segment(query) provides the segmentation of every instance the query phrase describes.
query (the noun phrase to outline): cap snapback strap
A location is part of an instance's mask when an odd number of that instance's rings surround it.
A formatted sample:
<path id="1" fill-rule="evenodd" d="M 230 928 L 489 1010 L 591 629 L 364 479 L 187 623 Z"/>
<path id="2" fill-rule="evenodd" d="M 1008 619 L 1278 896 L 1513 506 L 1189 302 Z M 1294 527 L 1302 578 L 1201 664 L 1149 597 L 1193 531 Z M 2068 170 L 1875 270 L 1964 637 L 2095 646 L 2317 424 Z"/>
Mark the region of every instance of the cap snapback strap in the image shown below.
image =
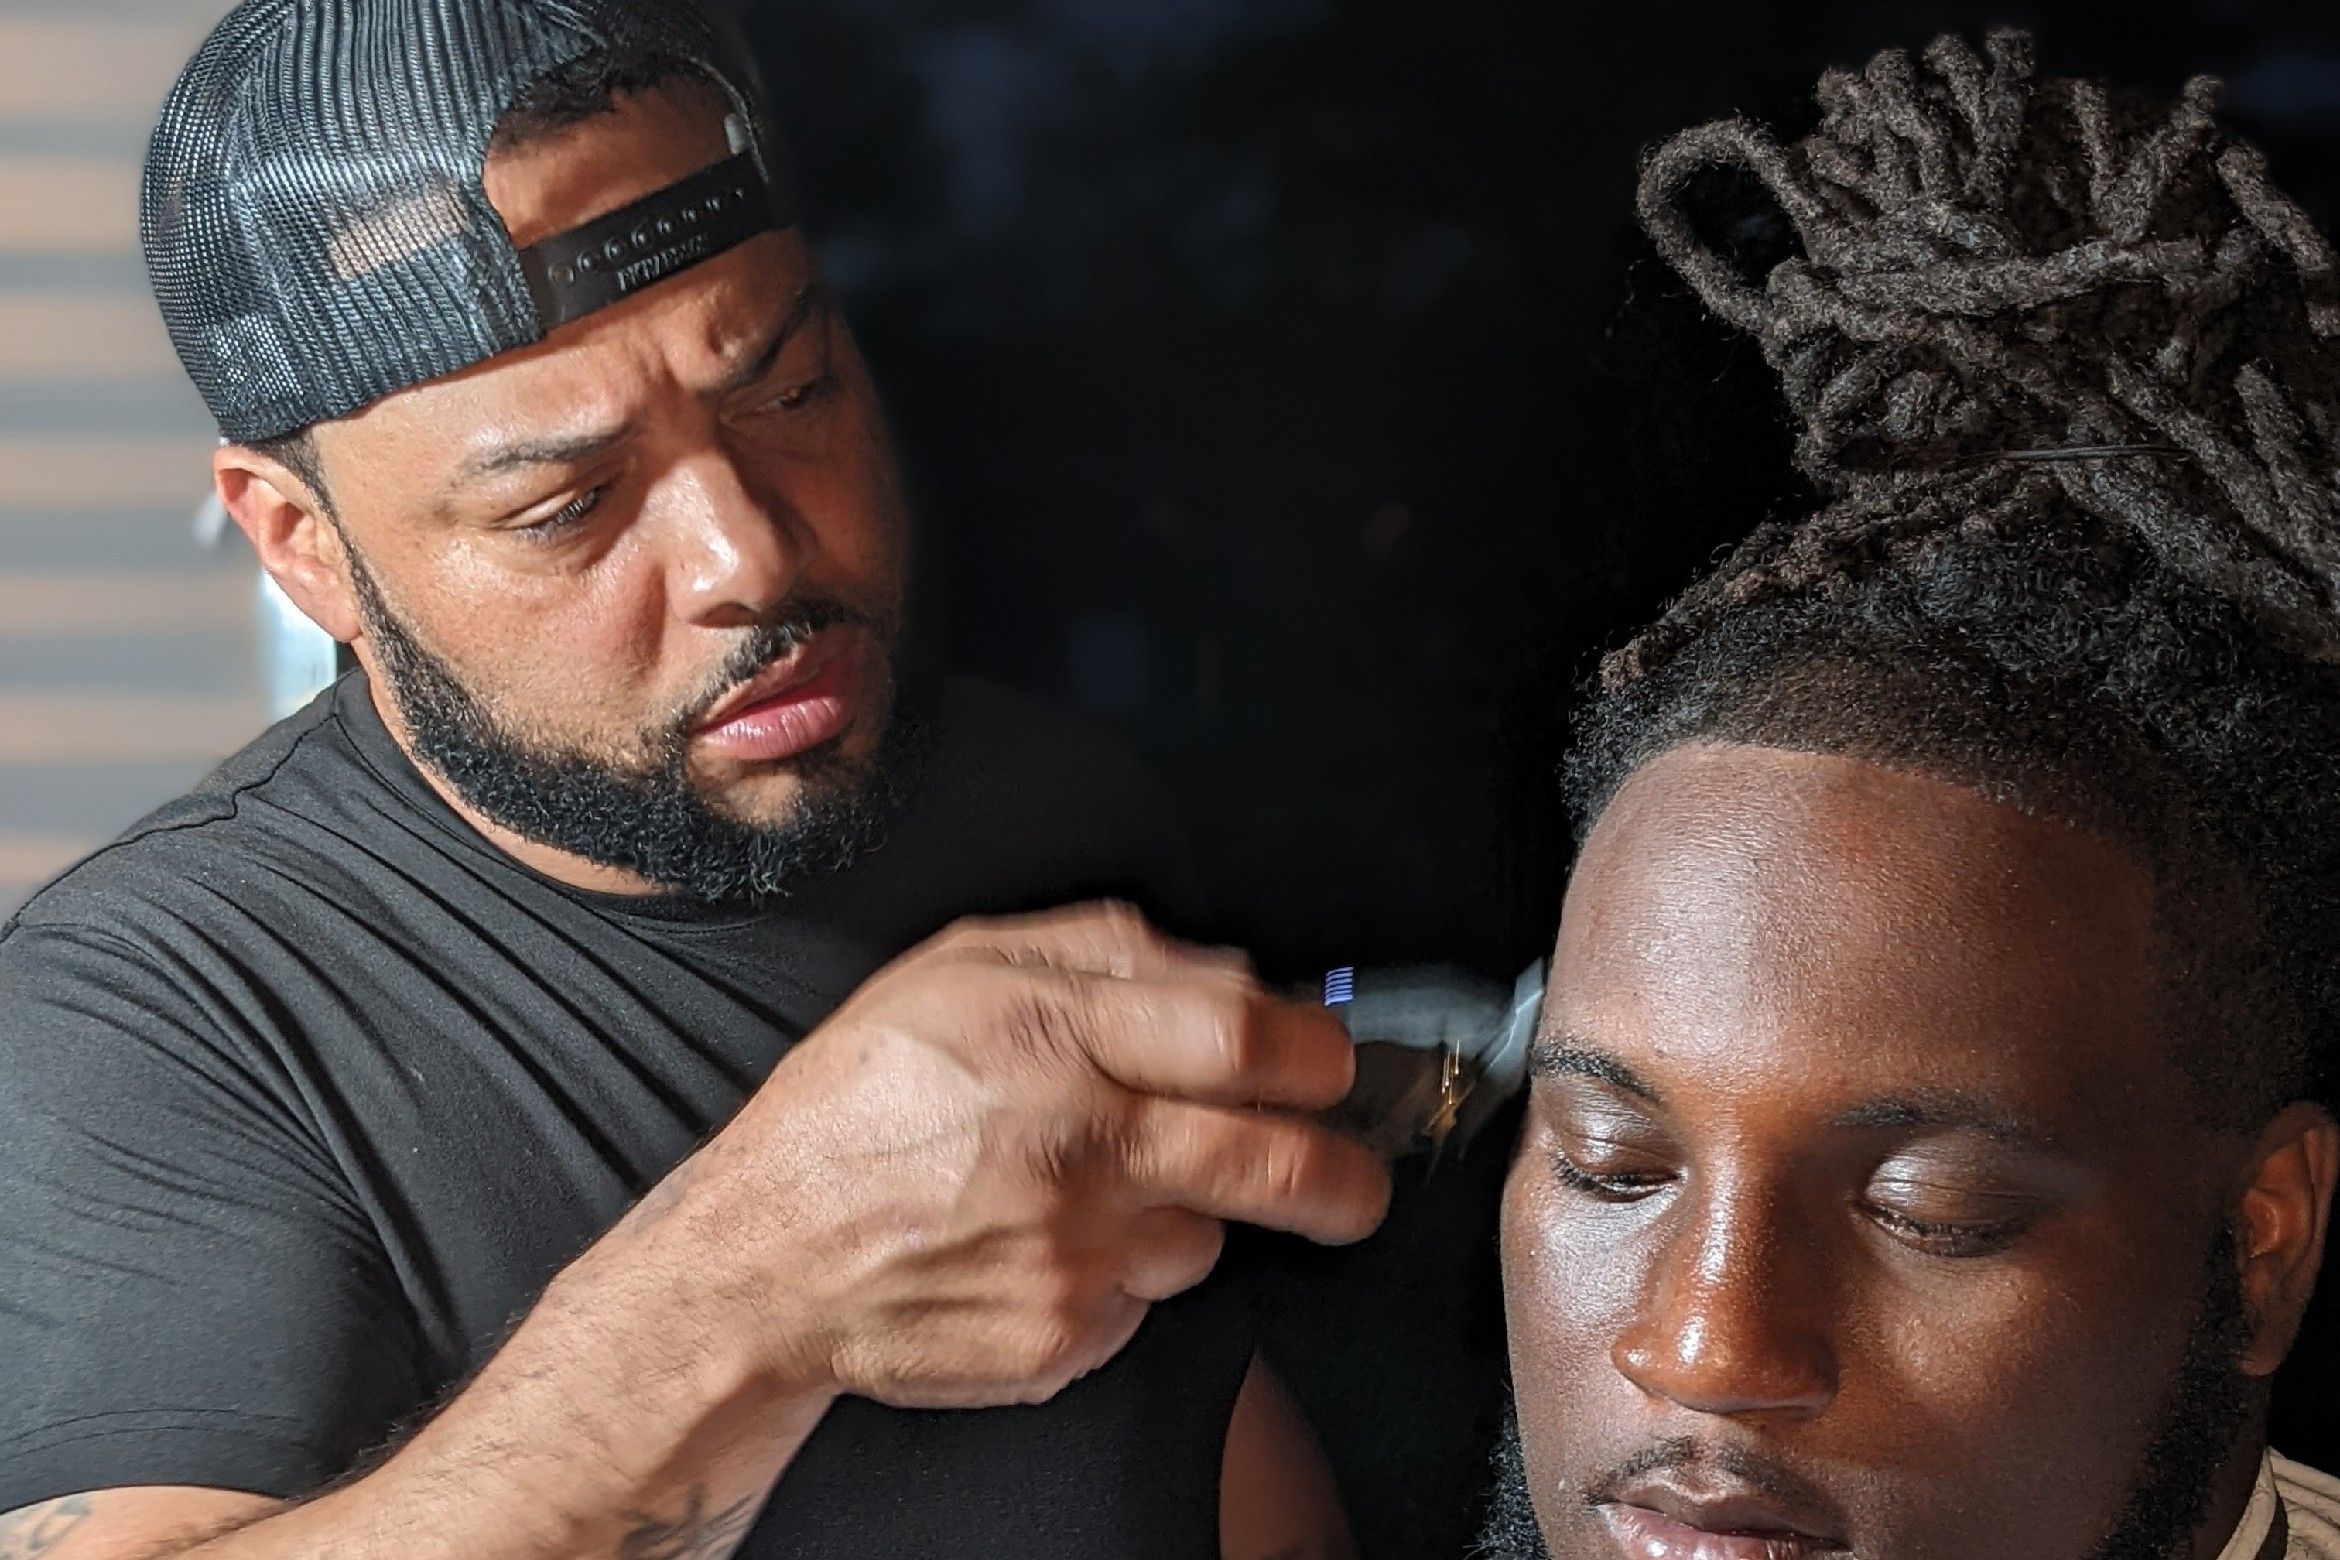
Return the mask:
<path id="1" fill-rule="evenodd" d="M 751 152 L 743 152 L 605 217 L 521 251 L 518 258 L 546 334 L 725 253 L 755 237 L 792 226 L 795 219 Z"/>

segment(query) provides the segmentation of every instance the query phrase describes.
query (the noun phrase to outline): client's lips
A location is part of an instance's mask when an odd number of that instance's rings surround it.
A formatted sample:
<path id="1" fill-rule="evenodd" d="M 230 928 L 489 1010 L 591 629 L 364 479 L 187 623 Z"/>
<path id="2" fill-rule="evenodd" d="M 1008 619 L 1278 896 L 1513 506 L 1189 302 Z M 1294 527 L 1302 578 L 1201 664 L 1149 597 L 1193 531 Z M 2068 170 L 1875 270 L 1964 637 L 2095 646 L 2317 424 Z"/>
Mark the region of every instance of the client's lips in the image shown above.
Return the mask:
<path id="1" fill-rule="evenodd" d="M 1809 1560 L 1848 1553 L 1839 1529 L 1820 1516 L 1742 1487 L 1718 1486 L 1696 1489 L 1660 1482 L 1641 1482 L 1628 1487 L 1597 1509 L 1628 1560 Z"/>
<path id="2" fill-rule="evenodd" d="M 827 630 L 771 666 L 720 702 L 699 727 L 696 740 L 719 753 L 747 763 L 776 763 L 795 758 L 836 739 L 850 727 L 862 703 L 866 647 L 862 636 L 850 627 Z"/>

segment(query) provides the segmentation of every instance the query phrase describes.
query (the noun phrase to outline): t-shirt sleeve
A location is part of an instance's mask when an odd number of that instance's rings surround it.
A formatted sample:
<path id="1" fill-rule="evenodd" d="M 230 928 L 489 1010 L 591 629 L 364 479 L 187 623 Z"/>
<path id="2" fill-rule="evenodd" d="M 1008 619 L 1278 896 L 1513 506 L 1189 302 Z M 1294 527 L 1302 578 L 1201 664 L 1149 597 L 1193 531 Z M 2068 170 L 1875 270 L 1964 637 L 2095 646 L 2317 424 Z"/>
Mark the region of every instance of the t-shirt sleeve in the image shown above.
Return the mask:
<path id="1" fill-rule="evenodd" d="M 416 1406 L 417 1349 L 383 1251 L 316 1132 L 303 1124 L 298 1088 L 255 1039 L 224 1033 L 191 978 L 110 933 L 21 926 L 0 942 L 0 1512 L 77 1491 L 132 1485 L 198 1485 L 291 1498 L 332 1480 Z"/>

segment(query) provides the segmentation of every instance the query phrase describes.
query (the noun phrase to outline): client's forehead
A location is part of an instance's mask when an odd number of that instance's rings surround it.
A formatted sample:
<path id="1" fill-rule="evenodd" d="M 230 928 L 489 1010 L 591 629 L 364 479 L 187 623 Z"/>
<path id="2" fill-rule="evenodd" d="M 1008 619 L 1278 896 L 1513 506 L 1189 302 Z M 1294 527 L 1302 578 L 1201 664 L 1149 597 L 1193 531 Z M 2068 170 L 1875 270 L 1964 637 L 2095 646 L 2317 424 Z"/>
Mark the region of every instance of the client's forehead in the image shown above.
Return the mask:
<path id="1" fill-rule="evenodd" d="M 1634 1053 L 1641 1065 L 1717 1088 L 1740 1082 L 1861 1089 L 1988 1085 L 2053 1100 L 2113 1077 L 2160 1076 L 2151 879 L 2133 859 L 2099 836 L 2023 813 L 1956 785 L 1843 757 L 1715 744 L 1677 749 L 1650 762 L 1624 785 L 1589 838 L 1572 884 L 1557 950 L 1546 1042 Z"/>

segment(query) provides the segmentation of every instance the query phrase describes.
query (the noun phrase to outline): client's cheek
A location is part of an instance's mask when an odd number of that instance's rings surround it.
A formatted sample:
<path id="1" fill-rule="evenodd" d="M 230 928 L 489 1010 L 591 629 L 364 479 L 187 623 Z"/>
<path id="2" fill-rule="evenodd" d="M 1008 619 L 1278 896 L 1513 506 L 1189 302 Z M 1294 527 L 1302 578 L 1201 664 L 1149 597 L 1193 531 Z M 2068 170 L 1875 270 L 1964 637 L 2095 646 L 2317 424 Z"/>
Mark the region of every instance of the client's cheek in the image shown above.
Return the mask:
<path id="1" fill-rule="evenodd" d="M 1600 1448 L 1631 1432 L 1631 1426 L 1612 1422 L 1629 1409 L 1630 1386 L 1606 1365 L 1623 1278 L 1611 1262 L 1586 1261 L 1580 1242 L 1568 1238 L 1549 1186 L 1531 1162 L 1532 1145 L 1522 1150 L 1522 1167 L 1513 1173 L 1502 1207 L 1502 1265 L 1512 1377 L 1529 1488 L 1548 1534 L 1568 1531 L 1568 1517 L 1582 1514 L 1580 1500 L 1554 1498 L 1555 1489 L 1579 1493 Z"/>
<path id="2" fill-rule="evenodd" d="M 2091 1551 L 2142 1463 L 2159 1390 L 2181 1340 L 2136 1324 L 2134 1302 L 2104 1293 L 2102 1279 L 2038 1269 L 1955 1269 L 1914 1285 L 1907 1274 L 1881 1275 L 1853 1296 L 1845 1330 L 1844 1391 L 1803 1447 L 1844 1472 L 1844 1491 L 1866 1505 L 1861 1531 L 1887 1540 L 1887 1553 L 1995 1554 L 2009 1560 L 2059 1560 Z"/>

